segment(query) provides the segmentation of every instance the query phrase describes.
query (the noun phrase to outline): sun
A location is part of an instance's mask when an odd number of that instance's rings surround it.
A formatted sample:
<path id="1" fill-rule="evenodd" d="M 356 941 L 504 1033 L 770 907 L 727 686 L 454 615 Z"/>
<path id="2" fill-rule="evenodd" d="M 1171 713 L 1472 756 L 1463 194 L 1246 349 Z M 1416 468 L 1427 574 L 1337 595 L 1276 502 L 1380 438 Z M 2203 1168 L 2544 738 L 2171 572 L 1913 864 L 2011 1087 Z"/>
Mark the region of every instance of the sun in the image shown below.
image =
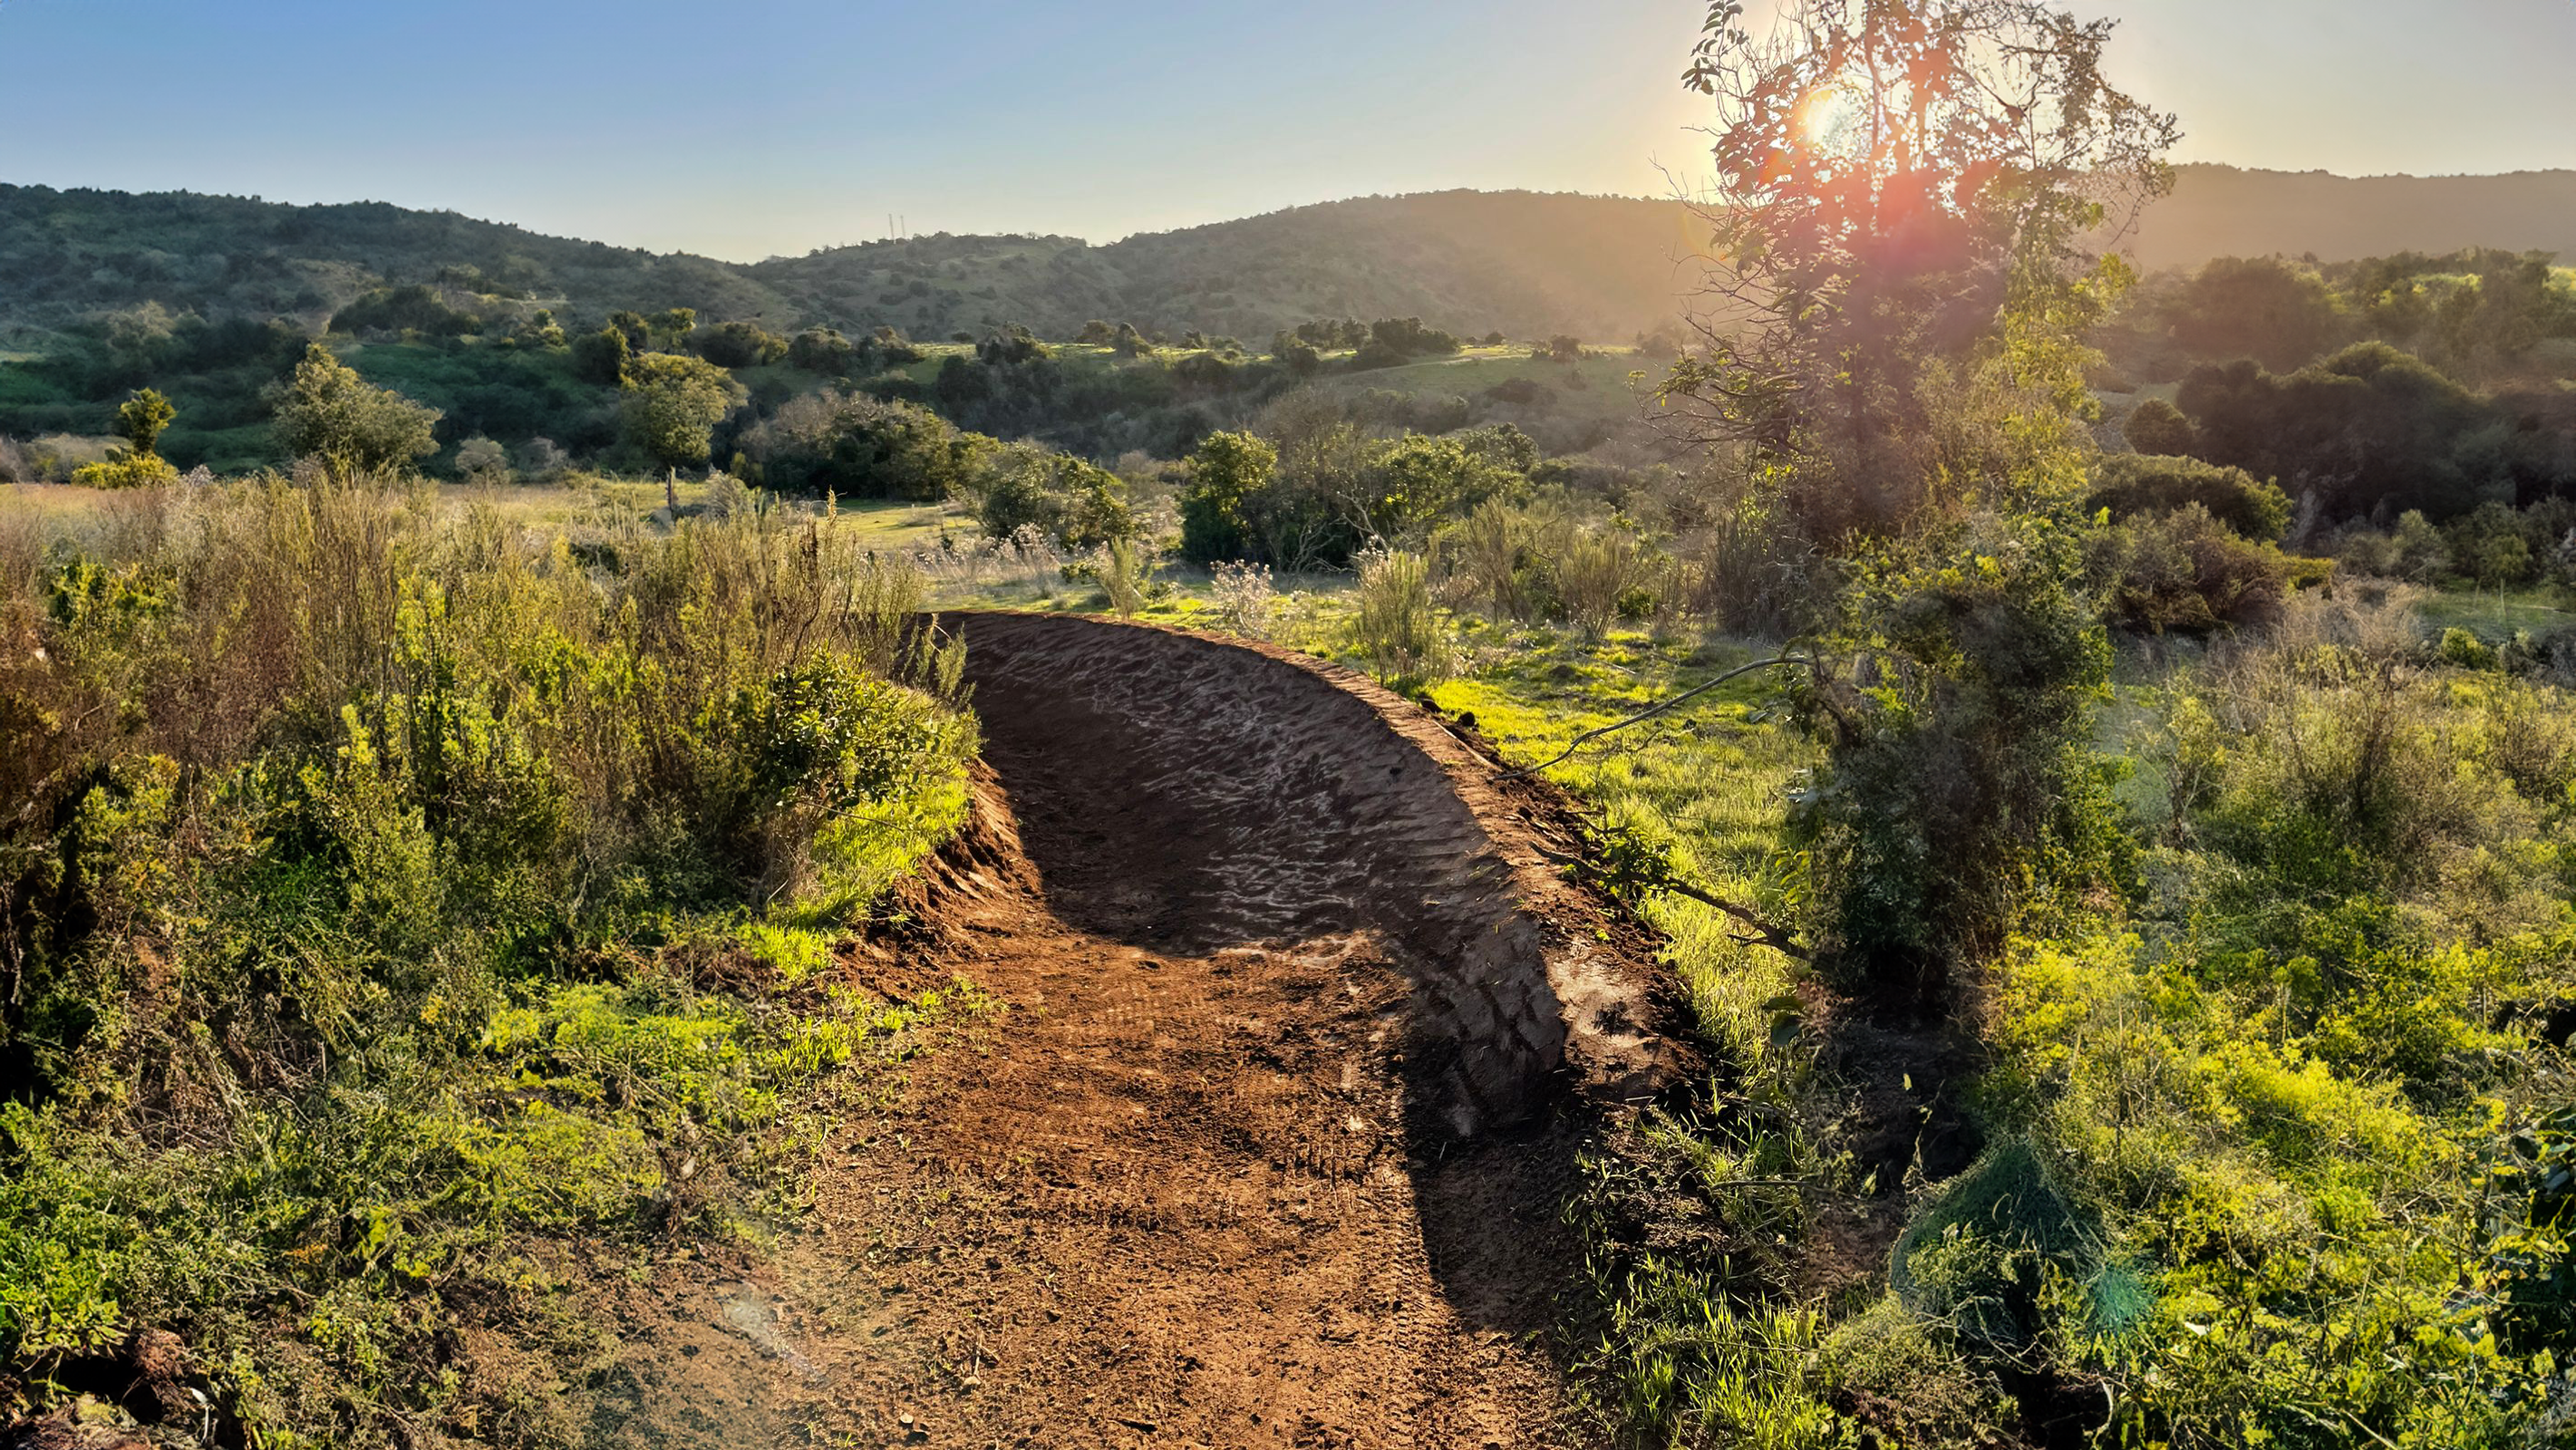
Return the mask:
<path id="1" fill-rule="evenodd" d="M 1792 134 L 1797 143 L 1812 151 L 1829 152 L 1842 150 L 1846 134 L 1859 109 L 1859 101 L 1848 82 L 1828 81 L 1809 92 L 1795 107 L 1792 117 Z"/>

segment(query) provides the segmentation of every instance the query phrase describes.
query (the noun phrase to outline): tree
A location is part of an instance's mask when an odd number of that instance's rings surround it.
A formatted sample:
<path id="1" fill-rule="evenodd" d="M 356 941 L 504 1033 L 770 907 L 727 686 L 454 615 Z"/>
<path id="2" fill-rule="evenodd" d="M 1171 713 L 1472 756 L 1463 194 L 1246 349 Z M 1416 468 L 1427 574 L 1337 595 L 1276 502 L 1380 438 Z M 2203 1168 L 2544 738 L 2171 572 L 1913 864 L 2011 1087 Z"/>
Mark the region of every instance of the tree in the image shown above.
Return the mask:
<path id="1" fill-rule="evenodd" d="M 517 339 L 524 344 L 542 347 L 561 347 L 567 343 L 566 331 L 556 322 L 551 309 L 540 309 L 518 330 Z"/>
<path id="2" fill-rule="evenodd" d="M 175 410 L 164 396 L 151 389 L 138 390 L 118 411 L 117 432 L 128 441 L 126 447 L 114 450 L 107 461 L 83 466 L 75 472 L 73 482 L 88 488 L 163 487 L 178 480 L 177 470 L 157 455 L 157 439 L 175 416 Z"/>
<path id="3" fill-rule="evenodd" d="M 1746 31 L 1741 3 L 1715 4 L 1684 84 L 1717 102 L 1714 195 L 1698 212 L 1712 235 L 1702 308 L 1693 321 L 1703 346 L 1675 362 L 1660 390 L 1698 438 L 1749 447 L 1761 464 L 1796 465 L 1799 476 L 1782 501 L 1809 534 L 1824 539 L 1892 532 L 1924 498 L 1929 375 L 1959 369 L 1995 334 L 2016 269 L 2047 268 L 2062 282 L 2082 270 L 2074 240 L 2097 226 L 2124 221 L 2171 184 L 2162 156 L 2179 134 L 2174 122 L 2107 84 L 2099 65 L 2110 22 L 2079 23 L 2040 0 L 1942 0 L 1920 5 L 1871 0 L 1787 0 L 1767 38 Z M 2118 286 L 2125 274 L 2112 260 L 2094 268 L 2096 289 Z"/>
<path id="4" fill-rule="evenodd" d="M 938 414 L 911 404 L 827 389 L 790 401 L 746 432 L 742 444 L 771 487 L 780 491 L 938 501 L 960 492 L 983 438 L 963 434 Z"/>
<path id="5" fill-rule="evenodd" d="M 789 344 L 787 359 L 793 367 L 827 376 L 838 376 L 848 372 L 855 353 L 854 345 L 836 329 L 818 328 L 799 333 Z"/>
<path id="6" fill-rule="evenodd" d="M 1453 354 L 1461 350 L 1460 341 L 1452 334 L 1427 327 L 1416 317 L 1380 319 L 1369 327 L 1367 339 L 1402 357 Z"/>
<path id="7" fill-rule="evenodd" d="M 1278 460 L 1277 451 L 1249 432 L 1216 432 L 1204 439 L 1189 464 L 1189 480 L 1180 497 L 1183 556 L 1201 564 L 1244 557 L 1246 531 L 1243 510 L 1245 501 L 1269 488 Z"/>
<path id="8" fill-rule="evenodd" d="M 2168 313 L 2171 335 L 2197 356 L 2218 360 L 2252 357 L 2274 371 L 2288 371 L 2328 352 L 2351 335 L 2353 324 L 2342 298 L 2313 269 L 2274 257 L 2244 259 L 2229 257 L 2209 261 L 2171 300 Z"/>
<path id="9" fill-rule="evenodd" d="M 2108 644 L 2084 580 L 2085 334 L 2130 277 L 2115 258 L 2092 263 L 2076 240 L 2105 219 L 2104 195 L 2135 205 L 2164 190 L 2174 123 L 2111 87 L 2099 69 L 2108 23 L 2080 24 L 2039 0 L 1786 0 L 1771 35 L 1758 41 L 1742 27 L 1743 6 L 1720 0 L 1685 82 L 1717 102 L 1710 311 L 1696 320 L 1703 346 L 1675 361 L 1662 388 L 1706 441 L 1732 444 L 1800 529 L 1851 554 L 1850 584 L 1814 636 L 1794 699 L 1830 750 L 1793 817 L 1809 866 L 1822 965 L 1847 985 L 1927 1004 L 1943 993 L 1953 966 L 1995 950 L 2032 894 L 2075 889 L 2109 850 L 2086 730 L 2108 672 Z"/>
<path id="10" fill-rule="evenodd" d="M 787 339 L 769 331 L 754 322 L 736 320 L 726 322 L 695 336 L 690 345 L 697 354 L 721 367 L 731 369 L 761 366 L 776 362 L 788 356 L 791 345 Z"/>
<path id="11" fill-rule="evenodd" d="M 1498 461 L 1491 446 L 1472 446 L 1461 436 L 1424 436 L 1416 433 L 1377 446 L 1357 492 L 1339 501 L 1354 531 L 1364 537 L 1377 537 L 1396 547 L 1419 548 L 1440 520 L 1468 513 L 1485 501 L 1525 490 L 1527 480 Z"/>
<path id="12" fill-rule="evenodd" d="M 2177 401 L 2194 426 L 2194 455 L 2281 481 L 2285 489 L 2314 495 L 2326 517 L 2347 519 L 2419 508 L 2440 521 L 2468 512 L 2490 496 L 2554 492 L 2571 482 L 2548 433 L 2521 430 L 2511 414 L 2417 358 L 2378 341 L 2356 344 L 2285 376 L 2269 373 L 2251 359 L 2194 368 L 2183 380 Z"/>
<path id="13" fill-rule="evenodd" d="M 2122 423 L 2122 436 L 2139 455 L 2180 456 L 2190 454 L 2197 444 L 2197 434 L 2191 420 L 2172 403 L 2160 398 L 2148 398 L 2137 405 Z"/>
<path id="14" fill-rule="evenodd" d="M 117 433 L 125 439 L 132 455 L 136 457 L 157 457 L 157 440 L 175 417 L 175 408 L 163 394 L 148 388 L 137 391 L 117 411 Z"/>
<path id="15" fill-rule="evenodd" d="M 977 358 L 989 367 L 1019 366 L 1051 356 L 1051 350 L 1024 326 L 1014 323 L 989 335 L 976 344 Z"/>
<path id="16" fill-rule="evenodd" d="M 901 366 L 921 361 L 927 355 L 909 340 L 901 330 L 889 325 L 881 325 L 873 330 L 872 337 L 879 357 L 886 366 Z"/>
<path id="17" fill-rule="evenodd" d="M 675 476 L 678 467 L 704 464 L 710 456 L 712 431 L 747 395 L 725 370 L 703 359 L 681 354 L 649 353 L 636 358 L 630 368 L 625 413 L 629 438 Z M 675 488 L 667 490 L 676 509 Z"/>
<path id="18" fill-rule="evenodd" d="M 481 318 L 448 307 L 436 288 L 424 284 L 374 291 L 332 316 L 328 330 L 351 333 L 373 331 L 418 334 L 429 337 L 456 337 L 479 332 L 483 326 Z"/>
<path id="19" fill-rule="evenodd" d="M 649 342 L 652 347 L 661 351 L 670 352 L 686 345 L 688 338 L 696 328 L 696 310 L 688 307 L 677 307 L 666 310 L 649 321 Z"/>
<path id="20" fill-rule="evenodd" d="M 271 391 L 276 437 L 289 454 L 320 459 L 335 477 L 345 480 L 360 473 L 397 471 L 436 451 L 435 426 L 443 415 L 393 390 L 374 387 L 320 344 L 311 344 L 289 382 Z"/>
<path id="21" fill-rule="evenodd" d="M 1079 549 L 1133 539 L 1137 528 L 1122 479 L 1088 462 L 1031 444 L 1013 444 L 989 456 L 974 487 L 981 496 L 978 517 L 988 536 L 1007 539 L 1024 527 L 1034 527 L 1059 544 Z"/>
<path id="22" fill-rule="evenodd" d="M 572 362 L 575 375 L 585 381 L 604 386 L 618 386 L 624 382 L 627 366 L 633 352 L 628 332 L 613 325 L 578 339 L 572 346 Z"/>

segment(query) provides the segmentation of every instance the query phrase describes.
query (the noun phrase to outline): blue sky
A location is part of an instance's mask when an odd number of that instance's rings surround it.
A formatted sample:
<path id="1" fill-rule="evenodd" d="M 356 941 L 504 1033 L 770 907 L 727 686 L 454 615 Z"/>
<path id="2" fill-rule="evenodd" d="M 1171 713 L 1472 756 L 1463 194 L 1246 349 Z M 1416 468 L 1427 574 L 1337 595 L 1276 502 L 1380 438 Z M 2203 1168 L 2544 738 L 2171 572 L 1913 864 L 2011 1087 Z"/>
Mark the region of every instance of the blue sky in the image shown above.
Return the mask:
<path id="1" fill-rule="evenodd" d="M 477 0 L 401 5 L 338 0 L 0 0 L 0 181 L 141 189 L 189 188 L 303 202 L 377 199 L 517 222 L 548 232 L 745 259 L 873 238 L 900 212 L 915 231 L 1057 230 L 1101 240 L 1342 196 L 1472 186 L 1663 195 L 1694 167 L 1694 102 L 1677 84 L 1704 0 L 1361 0 L 888 3 L 877 0 Z M 2576 164 L 2576 0 L 2090 0 L 2078 12 L 2120 17 L 2114 78 L 2184 116 L 2184 158 L 2347 174 L 2489 172 Z"/>

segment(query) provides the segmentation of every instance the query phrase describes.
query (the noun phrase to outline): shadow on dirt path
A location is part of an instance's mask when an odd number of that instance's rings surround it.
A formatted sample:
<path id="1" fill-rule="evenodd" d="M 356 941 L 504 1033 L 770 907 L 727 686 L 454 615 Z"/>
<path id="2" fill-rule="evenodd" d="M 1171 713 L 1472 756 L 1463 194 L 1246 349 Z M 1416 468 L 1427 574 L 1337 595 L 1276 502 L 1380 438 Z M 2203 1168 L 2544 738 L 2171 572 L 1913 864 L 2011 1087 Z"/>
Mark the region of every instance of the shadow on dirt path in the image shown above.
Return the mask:
<path id="1" fill-rule="evenodd" d="M 891 993 L 963 976 L 1011 1004 L 987 1035 L 922 1059 L 901 1102 L 835 1135 L 805 1228 L 782 1244 L 759 1311 L 794 1423 L 859 1444 L 1533 1447 L 1594 1443 L 1570 1402 L 1556 1337 L 1582 1256 L 1560 1213 L 1592 1126 L 1685 1068 L 1658 1036 L 1651 942 L 1549 869 L 1545 852 L 1568 846 L 1563 809 L 1542 791 L 1499 792 L 1490 766 L 1419 711 L 1358 678 L 1298 657 L 1163 631 L 1062 617 L 990 615 L 960 619 L 988 761 L 972 827 L 915 891 L 921 933 L 853 961 L 854 974 Z"/>

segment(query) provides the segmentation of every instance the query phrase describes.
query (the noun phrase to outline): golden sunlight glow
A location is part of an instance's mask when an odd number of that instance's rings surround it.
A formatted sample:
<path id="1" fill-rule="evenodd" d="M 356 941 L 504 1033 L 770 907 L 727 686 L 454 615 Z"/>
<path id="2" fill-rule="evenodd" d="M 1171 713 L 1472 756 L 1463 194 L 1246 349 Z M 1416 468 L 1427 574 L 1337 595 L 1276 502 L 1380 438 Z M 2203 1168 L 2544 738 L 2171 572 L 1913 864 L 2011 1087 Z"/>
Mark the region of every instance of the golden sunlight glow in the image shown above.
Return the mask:
<path id="1" fill-rule="evenodd" d="M 1860 108 L 1858 99 L 1846 82 L 1828 82 L 1811 91 L 1797 106 L 1793 119 L 1794 137 L 1810 150 L 1825 151 L 1841 149 L 1845 131 L 1855 118 Z"/>

